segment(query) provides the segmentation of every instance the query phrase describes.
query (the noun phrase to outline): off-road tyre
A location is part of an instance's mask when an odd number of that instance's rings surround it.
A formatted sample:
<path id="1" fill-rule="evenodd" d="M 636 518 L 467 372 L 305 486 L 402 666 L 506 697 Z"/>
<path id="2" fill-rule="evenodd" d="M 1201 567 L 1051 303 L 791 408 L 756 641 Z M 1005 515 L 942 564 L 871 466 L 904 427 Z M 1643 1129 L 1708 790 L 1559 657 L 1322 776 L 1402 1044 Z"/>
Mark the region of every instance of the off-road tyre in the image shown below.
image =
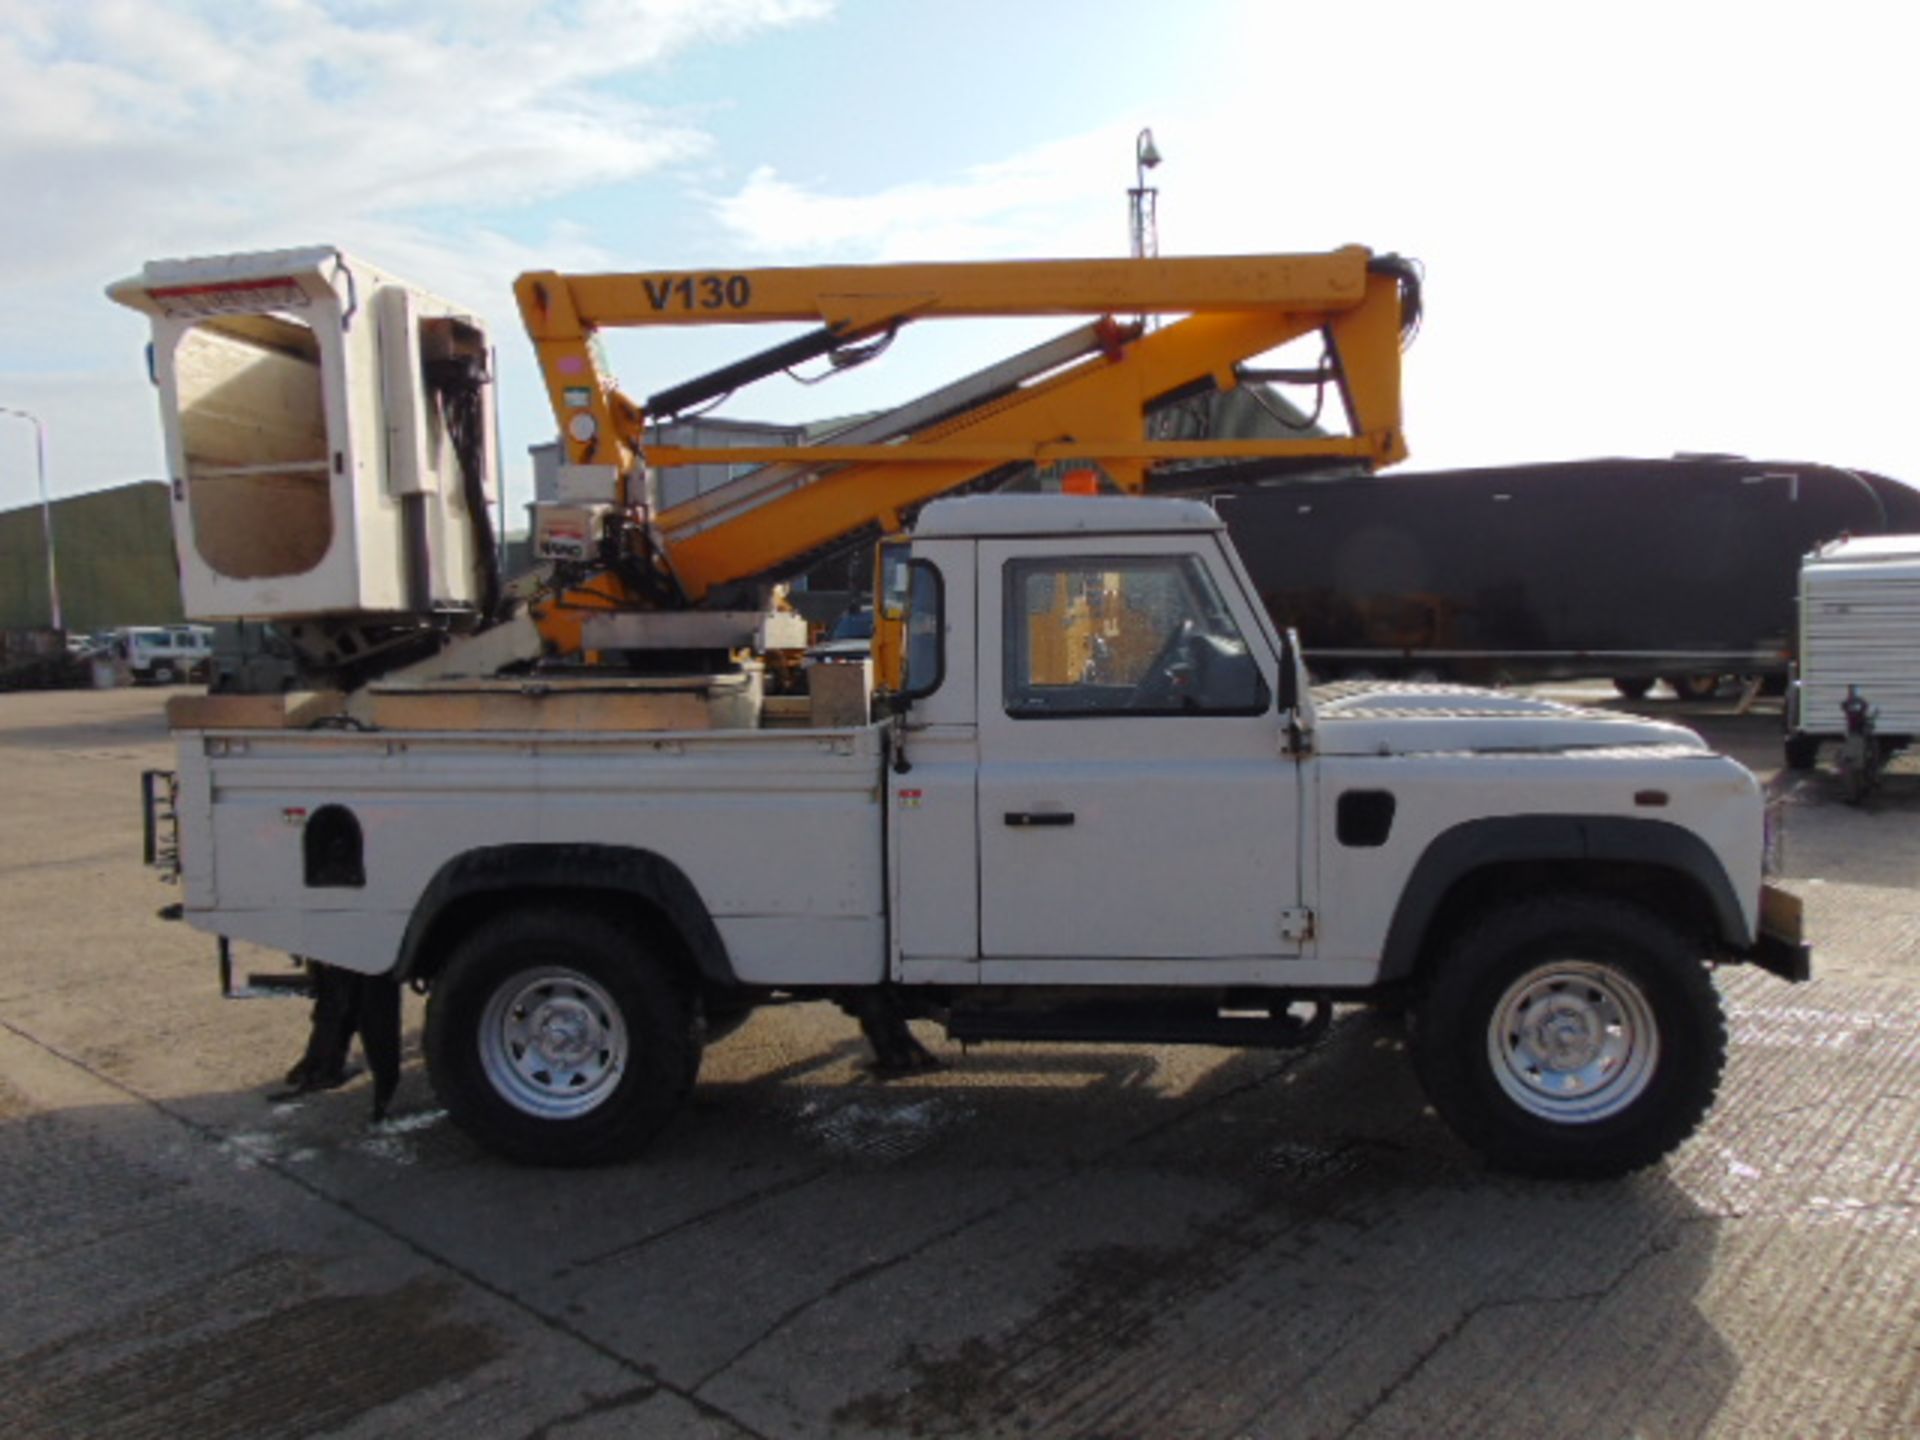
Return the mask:
<path id="1" fill-rule="evenodd" d="M 1691 1135 L 1711 1107 L 1726 1060 L 1727 1036 L 1720 998 L 1694 944 L 1661 917 L 1631 902 L 1568 892 L 1521 901 L 1496 909 L 1459 935 L 1444 954 L 1421 1001 L 1412 1030 L 1412 1059 L 1429 1099 L 1448 1126 L 1497 1168 L 1551 1178 L 1605 1180 L 1656 1163 Z"/>
<path id="2" fill-rule="evenodd" d="M 633 1158 L 675 1116 L 695 1081 L 702 1049 L 697 1006 L 659 957 L 626 928 L 598 912 L 542 907 L 513 911 L 479 928 L 462 941 L 431 988 L 422 1045 L 434 1091 L 457 1124 L 483 1146 L 515 1162 L 548 1166 L 590 1166 Z"/>

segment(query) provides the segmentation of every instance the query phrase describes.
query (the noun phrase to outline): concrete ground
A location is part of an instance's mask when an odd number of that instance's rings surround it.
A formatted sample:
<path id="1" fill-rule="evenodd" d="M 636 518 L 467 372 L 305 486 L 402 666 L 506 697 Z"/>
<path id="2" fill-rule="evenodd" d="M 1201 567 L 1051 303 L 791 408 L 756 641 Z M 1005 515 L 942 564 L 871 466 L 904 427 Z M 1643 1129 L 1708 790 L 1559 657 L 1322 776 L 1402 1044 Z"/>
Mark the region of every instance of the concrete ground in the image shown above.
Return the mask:
<path id="1" fill-rule="evenodd" d="M 821 1006 L 764 1013 L 709 1054 L 695 1103 L 641 1164 L 581 1174 L 515 1169 L 480 1152 L 444 1120 L 412 1050 L 393 1119 L 371 1126 L 365 1085 L 288 1105 L 264 1099 L 304 1042 L 304 1006 L 217 999 L 210 940 L 152 915 L 172 894 L 138 864 L 137 772 L 169 761 L 157 692 L 0 695 L 0 1432 L 22 1436 L 1193 1436 L 1904 1436 L 1920 1430 L 1920 773 L 1903 764 L 1867 809 L 1846 808 L 1825 774 L 1789 786 L 1787 871 L 1809 906 L 1819 979 L 1796 988 L 1744 970 L 1722 974 L 1735 1040 L 1718 1109 L 1666 1166 L 1625 1182 L 1580 1187 L 1491 1176 L 1424 1110 L 1393 1026 L 1356 1012 L 1301 1056 L 1196 1049 L 938 1046 L 944 1072 L 882 1087 L 863 1079 L 854 1027 Z M 1778 717 L 1653 701 L 1760 767 L 1776 763 Z"/>

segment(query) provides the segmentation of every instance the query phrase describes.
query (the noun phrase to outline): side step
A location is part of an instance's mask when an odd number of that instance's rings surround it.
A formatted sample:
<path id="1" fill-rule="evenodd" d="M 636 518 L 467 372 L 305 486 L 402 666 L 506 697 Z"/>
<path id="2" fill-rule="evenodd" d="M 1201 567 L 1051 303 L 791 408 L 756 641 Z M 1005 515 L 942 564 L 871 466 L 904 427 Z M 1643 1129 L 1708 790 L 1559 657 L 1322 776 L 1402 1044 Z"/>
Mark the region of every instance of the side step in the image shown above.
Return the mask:
<path id="1" fill-rule="evenodd" d="M 1240 1048 L 1298 1048 L 1313 1044 L 1323 1035 L 1331 1020 L 1332 1004 L 1325 996 L 1305 995 L 1264 1002 L 1262 1009 L 1224 1009 L 1215 1004 L 1120 1001 L 1098 1002 L 1042 1010 L 956 1007 L 944 1020 L 948 1037 L 966 1043 L 989 1040 L 1182 1044 L 1206 1044 Z"/>

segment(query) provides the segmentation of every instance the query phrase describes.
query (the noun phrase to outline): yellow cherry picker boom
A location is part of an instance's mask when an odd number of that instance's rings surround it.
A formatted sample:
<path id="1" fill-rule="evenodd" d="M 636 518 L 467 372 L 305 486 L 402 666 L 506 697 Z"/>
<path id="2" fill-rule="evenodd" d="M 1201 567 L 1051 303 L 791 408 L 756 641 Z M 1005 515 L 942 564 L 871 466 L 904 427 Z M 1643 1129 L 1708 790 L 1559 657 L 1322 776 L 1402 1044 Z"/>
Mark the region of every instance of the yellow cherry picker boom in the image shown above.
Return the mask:
<path id="1" fill-rule="evenodd" d="M 856 536 L 893 534 L 923 502 L 1035 466 L 1132 494 L 1157 466 L 1191 460 L 1344 459 L 1375 469 L 1407 454 L 1400 424 L 1400 343 L 1419 315 L 1418 277 L 1408 263 L 1352 247 L 1326 255 L 937 264 L 582 276 L 536 273 L 521 276 L 515 292 L 547 383 L 570 471 L 600 478 L 574 490 L 601 495 L 613 520 L 597 576 L 539 607 L 542 628 L 560 649 L 580 648 L 569 615 L 599 605 L 698 604 L 721 587 L 771 575 Z M 871 359 L 907 324 L 948 318 L 1090 316 L 1080 328 L 889 413 L 811 445 L 700 449 L 656 443 L 649 428 L 801 363 Z M 1197 391 L 1237 386 L 1246 362 L 1315 331 L 1325 339 L 1319 365 L 1283 377 L 1338 387 L 1350 431 L 1244 440 L 1154 438 L 1149 420 L 1156 407 Z M 757 355 L 636 402 L 621 392 L 598 358 L 597 332 L 615 327 L 814 321 L 818 328 Z M 649 471 L 714 463 L 760 467 L 680 505 L 649 508 L 642 485 Z M 1178 316 L 1158 328 L 1116 316 Z"/>
<path id="2" fill-rule="evenodd" d="M 896 532 L 930 498 L 1004 483 L 1032 467 L 1079 484 L 1136 493 L 1165 468 L 1195 461 L 1391 465 L 1407 454 L 1401 428 L 1400 349 L 1419 317 L 1419 278 L 1411 263 L 1354 246 L 1323 254 L 842 266 L 614 274 L 526 273 L 514 289 L 555 413 L 562 454 L 556 522 L 542 529 L 552 574 L 524 608 L 502 599 L 490 515 L 496 500 L 489 331 L 479 317 L 328 247 L 151 263 L 109 294 L 151 317 L 186 611 L 195 619 L 271 621 L 291 637 L 311 671 L 346 689 L 401 669 L 427 679 L 646 651 L 705 652 L 740 628 L 697 613 L 754 614 L 763 588 L 837 548 Z M 756 381 L 818 360 L 838 369 L 875 358 L 905 326 L 925 321 L 1076 316 L 1078 328 L 901 407 L 807 445 L 706 448 L 661 443 L 660 423 L 702 411 Z M 603 357 L 600 335 L 620 328 L 795 323 L 815 328 L 757 354 L 636 401 L 621 390 Z M 1338 392 L 1348 428 L 1248 439 L 1170 438 L 1151 421 L 1161 407 L 1252 379 L 1292 381 Z M 755 467 L 683 502 L 660 505 L 657 475 L 675 466 Z M 1317 333 L 1323 346 L 1315 365 L 1288 370 L 1249 369 L 1260 356 Z"/>

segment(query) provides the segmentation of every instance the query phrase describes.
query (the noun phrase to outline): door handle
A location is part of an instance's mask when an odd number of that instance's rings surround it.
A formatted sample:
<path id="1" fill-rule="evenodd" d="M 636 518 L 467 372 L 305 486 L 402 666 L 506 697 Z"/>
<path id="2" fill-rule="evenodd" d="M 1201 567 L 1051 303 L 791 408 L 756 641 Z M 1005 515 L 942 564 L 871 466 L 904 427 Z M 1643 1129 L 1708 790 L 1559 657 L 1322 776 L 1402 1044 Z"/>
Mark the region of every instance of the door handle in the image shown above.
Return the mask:
<path id="1" fill-rule="evenodd" d="M 1010 827 L 1020 828 L 1072 826 L 1075 822 L 1074 812 L 1057 812 L 1005 812 L 1004 823 Z"/>

